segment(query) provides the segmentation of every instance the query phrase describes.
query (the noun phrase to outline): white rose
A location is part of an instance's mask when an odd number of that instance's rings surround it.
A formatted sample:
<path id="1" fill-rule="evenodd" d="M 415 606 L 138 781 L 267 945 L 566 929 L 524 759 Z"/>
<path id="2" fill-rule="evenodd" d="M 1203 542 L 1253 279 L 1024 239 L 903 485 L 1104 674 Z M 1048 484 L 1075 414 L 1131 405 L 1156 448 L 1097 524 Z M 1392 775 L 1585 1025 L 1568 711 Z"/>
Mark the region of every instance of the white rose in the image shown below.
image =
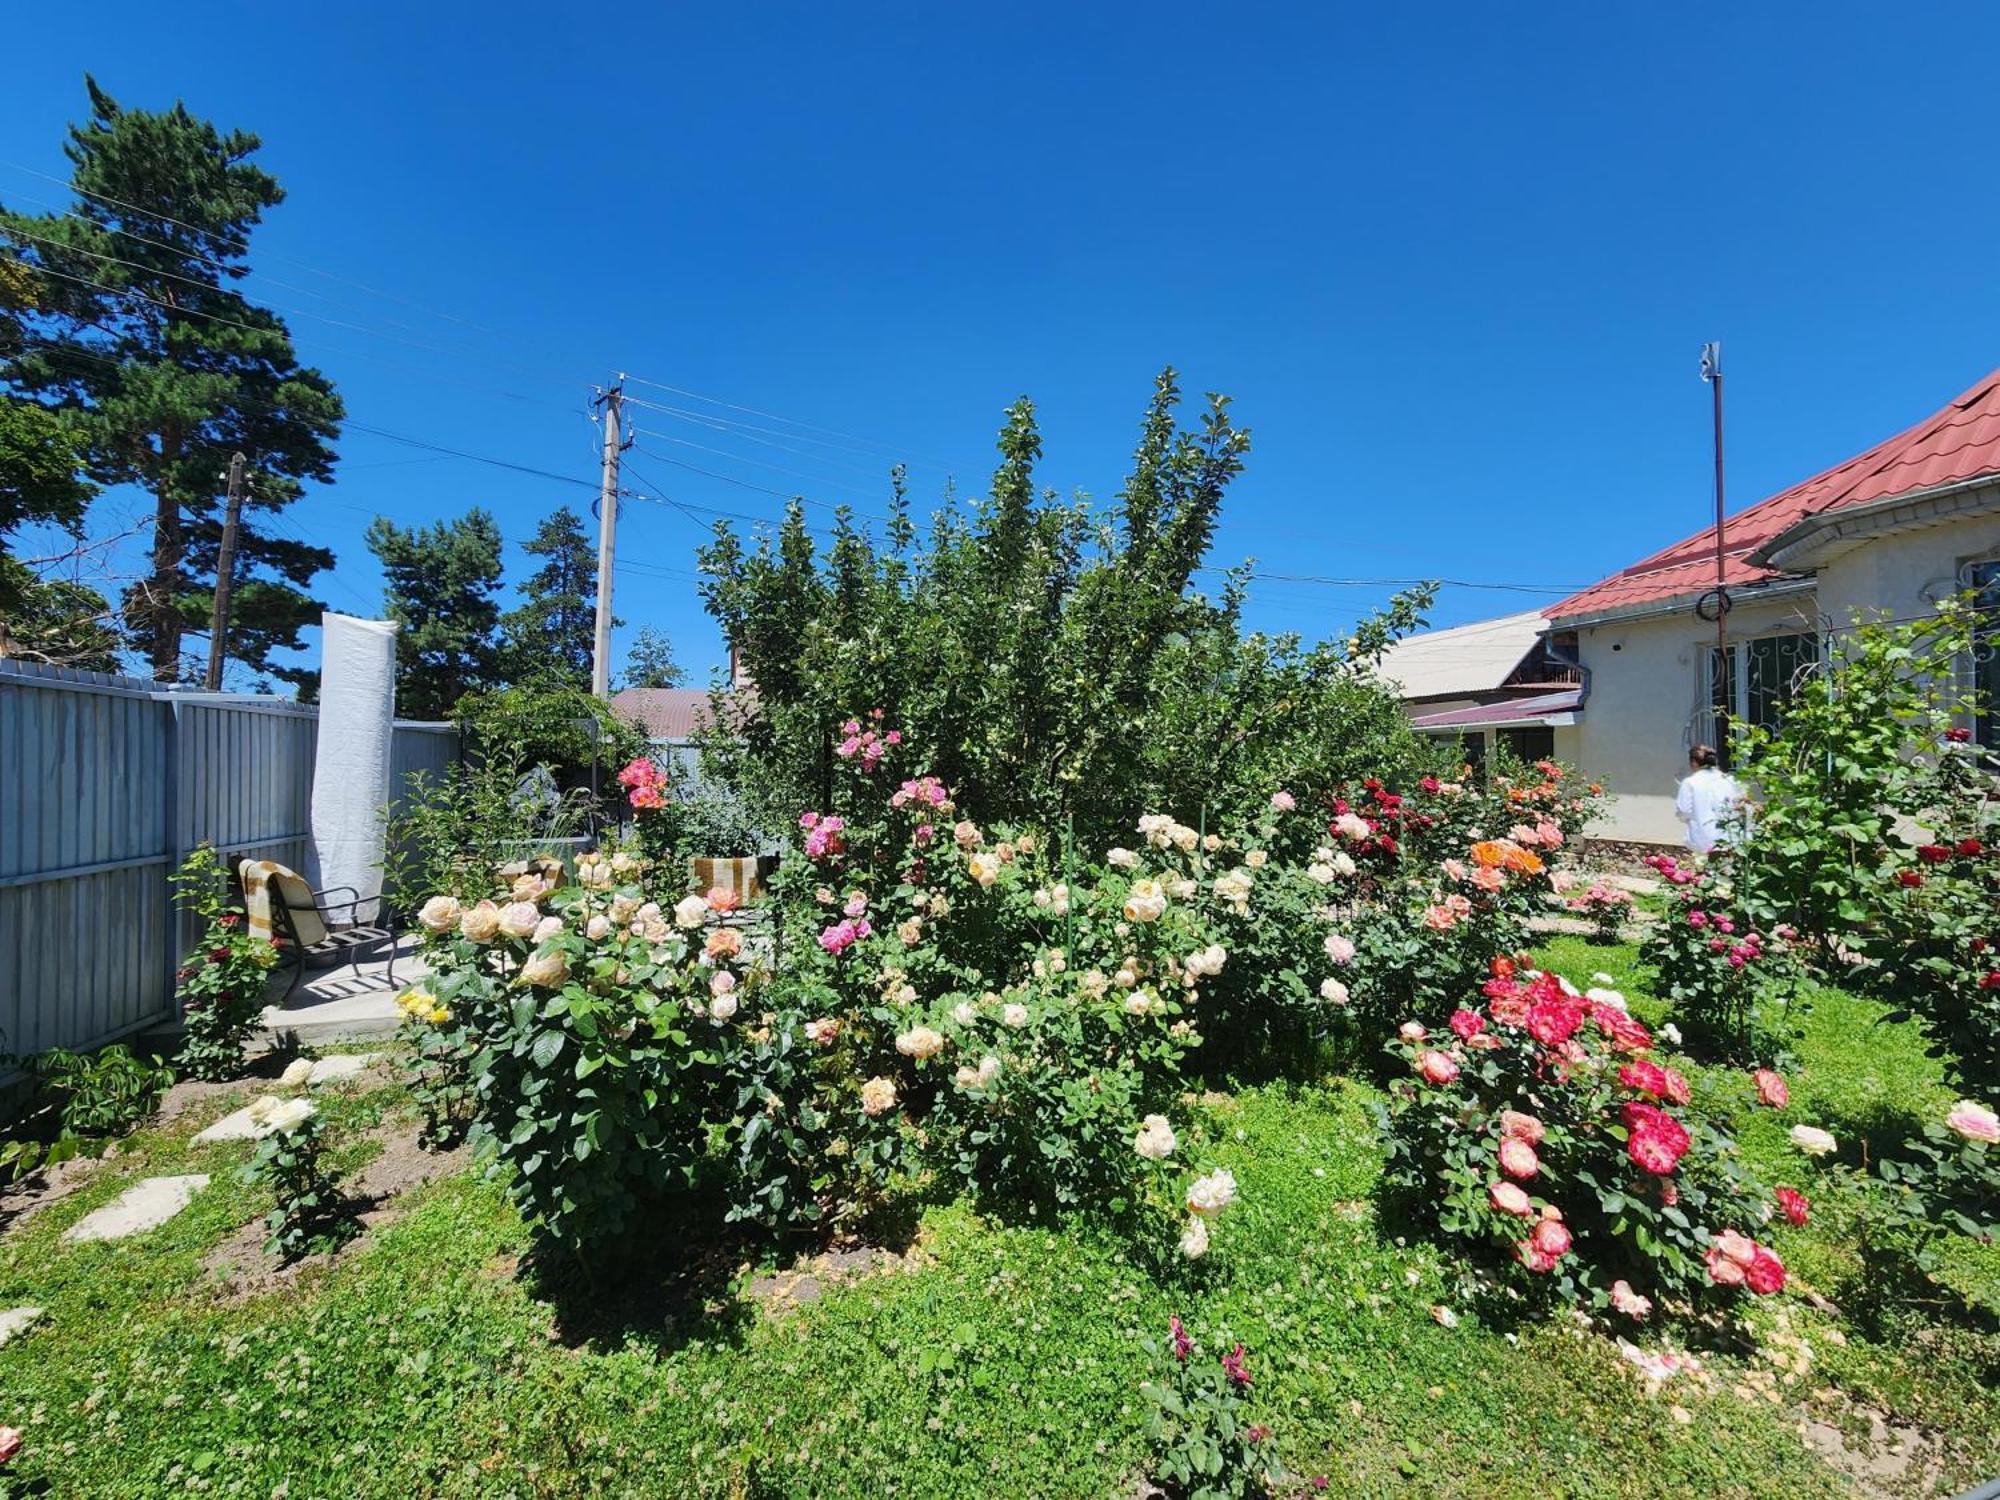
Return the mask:
<path id="1" fill-rule="evenodd" d="M 1191 974 L 1207 977 L 1220 973 L 1227 958 L 1227 951 L 1220 944 L 1212 944 L 1187 958 L 1186 967 Z"/>
<path id="2" fill-rule="evenodd" d="M 1183 1255 L 1189 1259 L 1198 1259 L 1205 1255 L 1209 1248 L 1209 1231 L 1204 1219 L 1198 1215 L 1191 1217 L 1180 1238 L 1179 1247 Z"/>
<path id="3" fill-rule="evenodd" d="M 1115 847 L 1108 851 L 1106 858 L 1108 863 L 1115 868 L 1124 869 L 1136 868 L 1138 861 L 1137 854 L 1130 850 L 1120 847 Z"/>
<path id="4" fill-rule="evenodd" d="M 1027 1025 L 1029 1017 L 1027 1009 L 1023 1004 L 1011 1003 L 1004 1006 L 1002 1012 L 1002 1020 L 1007 1026 L 1017 1028 Z"/>
<path id="5" fill-rule="evenodd" d="M 711 1000 L 708 1007 L 710 1018 L 718 1022 L 726 1022 L 736 1014 L 739 1003 L 733 993 L 724 993 L 714 996 Z"/>
<path id="6" fill-rule="evenodd" d="M 677 902 L 673 909 L 675 925 L 685 929 L 697 928 L 703 925 L 709 909 L 706 899 L 700 895 L 690 895 Z"/>
<path id="7" fill-rule="evenodd" d="M 462 913 L 461 905 L 454 897 L 441 895 L 432 897 L 425 902 L 419 913 L 420 924 L 426 929 L 434 933 L 448 932 L 458 926 Z"/>
<path id="8" fill-rule="evenodd" d="M 1331 884 L 1336 877 L 1335 871 L 1330 863 L 1316 861 L 1308 865 L 1306 872 L 1308 878 L 1322 885 Z"/>
<path id="9" fill-rule="evenodd" d="M 1230 1170 L 1220 1168 L 1188 1185 L 1186 1200 L 1189 1210 L 1198 1215 L 1215 1215 L 1227 1208 L 1236 1199 L 1236 1183 Z"/>
<path id="10" fill-rule="evenodd" d="M 952 1016 L 955 1022 L 961 1025 L 971 1025 L 976 1018 L 976 1011 L 970 1002 L 961 1001 L 953 1007 Z"/>
<path id="11" fill-rule="evenodd" d="M 1345 851 L 1339 851 L 1334 854 L 1331 863 L 1336 873 L 1344 878 L 1354 876 L 1357 872 L 1357 865 L 1351 856 Z"/>
<path id="12" fill-rule="evenodd" d="M 1165 912 L 1167 901 L 1166 894 L 1157 880 L 1141 879 L 1133 882 L 1123 909 L 1125 917 L 1132 922 L 1148 923 L 1158 920 Z"/>
<path id="13" fill-rule="evenodd" d="M 315 1108 L 311 1101 L 305 1098 L 295 1098 L 279 1104 L 267 1114 L 264 1122 L 268 1130 L 288 1134 L 296 1130 L 314 1116 Z"/>
<path id="14" fill-rule="evenodd" d="M 598 914 L 590 917 L 586 926 L 586 937 L 592 941 L 602 941 L 609 937 L 612 930 L 612 923 L 609 917 L 603 914 Z"/>
<path id="15" fill-rule="evenodd" d="M 1835 1138 L 1825 1130 L 1803 1124 L 1792 1127 L 1789 1138 L 1797 1148 L 1809 1156 L 1820 1157 L 1833 1152 L 1837 1146 Z"/>
<path id="16" fill-rule="evenodd" d="M 1268 851 L 1257 849 L 1246 852 L 1245 863 L 1252 870 L 1258 870 L 1264 868 L 1268 860 Z"/>
<path id="17" fill-rule="evenodd" d="M 565 931 L 565 925 L 561 917 L 551 915 L 543 918 L 534 929 L 531 939 L 538 944 L 544 943 Z"/>
<path id="18" fill-rule="evenodd" d="M 1165 1160 L 1176 1149 L 1177 1139 L 1169 1121 L 1163 1115 L 1151 1114 L 1143 1118 L 1134 1145 L 1136 1153 L 1147 1160 Z"/>
<path id="19" fill-rule="evenodd" d="M 1000 868 L 1001 861 L 994 853 L 976 852 L 969 856 L 967 868 L 971 878 L 983 888 L 992 886 L 996 881 Z"/>
<path id="20" fill-rule="evenodd" d="M 982 1086 L 988 1084 L 1001 1072 L 1002 1065 L 998 1057 L 990 1054 L 982 1057 L 977 1072 L 978 1080 Z"/>
<path id="21" fill-rule="evenodd" d="M 1322 981 L 1319 992 L 1322 999 L 1334 1004 L 1346 1004 L 1351 996 L 1348 987 L 1336 978 L 1329 977 Z"/>
<path id="22" fill-rule="evenodd" d="M 261 1125 L 267 1122 L 272 1113 L 280 1107 L 283 1101 L 276 1096 L 267 1094 L 259 1097 L 248 1108 L 249 1117 L 253 1122 Z"/>

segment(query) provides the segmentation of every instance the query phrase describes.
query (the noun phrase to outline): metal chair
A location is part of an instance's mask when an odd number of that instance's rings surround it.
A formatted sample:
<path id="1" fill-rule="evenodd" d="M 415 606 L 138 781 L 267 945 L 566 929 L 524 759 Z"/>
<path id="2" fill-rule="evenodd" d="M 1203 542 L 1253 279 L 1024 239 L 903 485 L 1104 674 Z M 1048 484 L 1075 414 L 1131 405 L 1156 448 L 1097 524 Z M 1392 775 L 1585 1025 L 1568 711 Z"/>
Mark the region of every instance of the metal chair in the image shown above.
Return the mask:
<path id="1" fill-rule="evenodd" d="M 365 950 L 378 945 L 386 947 L 388 960 L 387 979 L 393 988 L 397 937 L 391 928 L 359 922 L 359 907 L 371 904 L 379 920 L 381 898 L 361 898 L 354 887 L 343 886 L 314 891 L 299 874 L 281 866 L 269 871 L 265 884 L 275 898 L 270 903 L 273 925 L 287 939 L 281 960 L 293 964 L 294 973 L 279 1004 L 282 1009 L 300 984 L 310 959 L 345 957 L 356 971 Z M 351 915 L 345 923 L 336 919 L 335 914 L 345 910 Z M 343 894 L 350 898 L 344 901 L 328 899 Z"/>

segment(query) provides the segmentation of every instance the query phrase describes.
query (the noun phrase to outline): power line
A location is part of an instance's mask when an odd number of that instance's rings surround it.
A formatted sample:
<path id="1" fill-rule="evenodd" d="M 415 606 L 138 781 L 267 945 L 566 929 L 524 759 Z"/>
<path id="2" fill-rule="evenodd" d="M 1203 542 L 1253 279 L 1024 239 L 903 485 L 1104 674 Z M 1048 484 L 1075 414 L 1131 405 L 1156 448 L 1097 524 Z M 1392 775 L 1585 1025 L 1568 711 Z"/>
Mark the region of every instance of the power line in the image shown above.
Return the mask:
<path id="1" fill-rule="evenodd" d="M 882 471 L 844 462 L 776 440 L 781 437 L 828 447 L 840 452 L 863 453 L 867 450 L 847 444 L 780 429 L 768 428 L 627 395 L 626 403 L 715 430 L 744 437 L 749 440 L 819 462 L 831 464 L 867 478 L 882 478 Z"/>
<path id="2" fill-rule="evenodd" d="M 905 456 L 900 448 L 850 433 L 787 417 L 781 414 L 742 405 L 692 390 L 627 374 L 625 378 L 635 383 L 746 414 L 784 423 L 800 429 L 850 441 L 895 457 Z M 917 461 L 955 473 L 958 467 L 945 461 L 917 455 L 908 455 L 908 461 Z"/>

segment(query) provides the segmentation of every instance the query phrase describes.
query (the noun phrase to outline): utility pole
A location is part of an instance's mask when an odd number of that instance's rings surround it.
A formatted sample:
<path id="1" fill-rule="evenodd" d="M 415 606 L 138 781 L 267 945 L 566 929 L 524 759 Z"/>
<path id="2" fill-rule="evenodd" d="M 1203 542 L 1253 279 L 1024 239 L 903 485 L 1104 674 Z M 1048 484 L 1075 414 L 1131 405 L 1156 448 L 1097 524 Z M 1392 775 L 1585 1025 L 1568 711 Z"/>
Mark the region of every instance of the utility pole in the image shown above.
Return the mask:
<path id="1" fill-rule="evenodd" d="M 1726 618 L 1729 607 L 1724 578 L 1726 561 L 1723 423 L 1723 372 L 1719 341 L 1703 345 L 1702 378 L 1711 385 L 1714 460 L 1716 671 L 1722 687 L 1716 722 L 1717 751 L 1725 767 L 1728 763 L 1730 700 L 1734 674 L 1730 671 Z"/>
<path id="2" fill-rule="evenodd" d="M 621 430 L 622 374 L 599 398 L 604 411 L 604 430 L 599 517 L 600 521 L 592 677 L 592 693 L 601 699 L 609 696 L 613 580 L 620 455 L 622 451 Z"/>
<path id="3" fill-rule="evenodd" d="M 207 692 L 221 691 L 230 613 L 234 561 L 239 524 L 244 473 L 246 462 L 245 455 L 239 451 L 232 455 L 228 472 L 225 519 L 220 544 L 211 626 L 211 641 L 204 685 Z"/>

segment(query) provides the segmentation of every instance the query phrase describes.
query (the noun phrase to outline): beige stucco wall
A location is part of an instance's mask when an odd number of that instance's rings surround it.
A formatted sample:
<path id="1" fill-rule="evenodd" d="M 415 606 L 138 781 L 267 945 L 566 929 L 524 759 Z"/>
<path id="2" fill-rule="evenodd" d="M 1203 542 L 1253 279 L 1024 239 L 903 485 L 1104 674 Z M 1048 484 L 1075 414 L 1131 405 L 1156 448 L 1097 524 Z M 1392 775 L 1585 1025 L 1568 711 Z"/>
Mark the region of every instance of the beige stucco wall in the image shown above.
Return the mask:
<path id="1" fill-rule="evenodd" d="M 1681 844 L 1685 834 L 1673 805 L 1702 703 L 1702 649 L 1714 643 L 1715 627 L 1688 611 L 1586 627 L 1579 631 L 1578 655 L 1591 672 L 1589 697 L 1575 725 L 1555 729 L 1556 757 L 1574 764 L 1587 779 L 1604 783 L 1609 793 L 1606 816 L 1590 829 L 1591 836 L 1666 844 Z M 1730 635 L 1735 639 L 1811 627 L 1814 607 L 1811 594 L 1736 607 L 1729 617 Z"/>
<path id="2" fill-rule="evenodd" d="M 1926 613 L 1938 599 L 1956 591 L 1958 568 L 1966 561 L 1990 557 L 2000 550 L 2000 517 L 1988 515 L 1947 521 L 1920 529 L 1879 537 L 1829 561 L 1819 572 L 1817 587 L 1818 610 L 1834 629 L 1849 623 L 1857 610 L 1888 610 L 1893 618 L 1908 618 Z"/>

